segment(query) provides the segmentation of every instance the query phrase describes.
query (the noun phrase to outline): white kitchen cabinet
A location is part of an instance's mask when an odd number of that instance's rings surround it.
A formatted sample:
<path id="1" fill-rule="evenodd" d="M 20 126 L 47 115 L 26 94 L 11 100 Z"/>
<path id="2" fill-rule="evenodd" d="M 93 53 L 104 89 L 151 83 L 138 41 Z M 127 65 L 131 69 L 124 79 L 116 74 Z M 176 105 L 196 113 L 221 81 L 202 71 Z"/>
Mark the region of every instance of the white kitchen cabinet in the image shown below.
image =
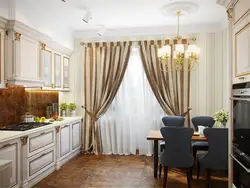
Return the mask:
<path id="1" fill-rule="evenodd" d="M 5 53 L 5 31 L 1 29 L 0 30 L 0 88 L 4 88 L 5 86 L 5 82 L 4 78 L 5 80 L 4 73 L 5 72 L 4 69 Z"/>
<path id="2" fill-rule="evenodd" d="M 62 158 L 66 156 L 66 155 L 70 153 L 70 142 L 71 138 L 70 133 L 70 125 L 68 124 L 69 125 L 65 125 L 60 128 L 60 158 Z"/>
<path id="3" fill-rule="evenodd" d="M 11 141 L 5 142 L 0 144 L 0 160 L 10 160 L 12 163 L 12 169 L 11 186 L 14 187 L 19 187 L 20 183 L 20 157 L 21 159 L 20 150 L 20 140 L 18 139 L 16 139 Z"/>
<path id="4" fill-rule="evenodd" d="M 63 87 L 64 89 L 69 88 L 69 58 L 65 56 L 63 58 Z"/>
<path id="5" fill-rule="evenodd" d="M 43 88 L 46 89 L 52 90 L 69 91 L 69 57 L 68 57 L 53 50 L 45 47 L 41 50 L 41 56 L 42 56 L 41 60 L 42 68 L 43 72 L 44 82 Z"/>
<path id="6" fill-rule="evenodd" d="M 57 142 L 56 146 L 57 150 L 56 169 L 59 170 L 61 166 L 62 165 L 77 155 L 81 152 L 81 120 L 77 120 L 79 121 L 74 121 L 68 124 L 66 124 L 59 126 L 56 128 L 57 136 Z"/>
<path id="7" fill-rule="evenodd" d="M 33 179 L 55 165 L 55 155 L 56 157 L 55 149 L 56 148 L 52 147 L 48 149 L 29 158 L 28 158 L 27 162 L 28 176 L 28 180 L 32 180 Z"/>
<path id="8" fill-rule="evenodd" d="M 81 145 L 81 129 L 80 125 L 81 127 L 81 122 L 75 122 L 77 123 L 73 123 L 72 126 L 72 150 L 74 150 L 78 149 Z"/>
<path id="9" fill-rule="evenodd" d="M 237 14 L 241 11 L 237 9 L 242 9 L 245 7 L 241 4 L 245 2 L 244 1 L 238 1 L 241 2 L 238 7 L 236 3 L 236 5 L 234 9 L 235 16 L 235 24 L 233 28 L 233 83 L 240 83 L 249 82 L 250 80 L 250 10 L 246 13 L 244 15 L 242 11 L 240 15 Z M 246 1 L 245 1 L 246 4 L 248 2 Z"/>
<path id="10" fill-rule="evenodd" d="M 55 145 L 55 130 L 53 129 L 48 129 L 50 130 L 42 131 L 29 135 L 27 143 L 28 145 L 28 154 L 27 156 L 29 157 L 41 152 L 45 151 L 44 150 L 49 148 Z"/>
<path id="11" fill-rule="evenodd" d="M 62 86 L 62 55 L 57 53 L 54 53 L 54 80 L 55 88 L 61 88 Z"/>
<path id="12" fill-rule="evenodd" d="M 53 76 L 52 71 L 53 71 L 52 66 L 53 66 L 52 63 L 52 51 L 48 50 L 44 50 L 44 52 L 40 52 L 45 54 L 43 54 L 44 56 L 44 66 L 43 64 L 44 68 L 43 66 L 44 70 L 44 87 L 53 87 L 52 82 L 52 74 Z"/>

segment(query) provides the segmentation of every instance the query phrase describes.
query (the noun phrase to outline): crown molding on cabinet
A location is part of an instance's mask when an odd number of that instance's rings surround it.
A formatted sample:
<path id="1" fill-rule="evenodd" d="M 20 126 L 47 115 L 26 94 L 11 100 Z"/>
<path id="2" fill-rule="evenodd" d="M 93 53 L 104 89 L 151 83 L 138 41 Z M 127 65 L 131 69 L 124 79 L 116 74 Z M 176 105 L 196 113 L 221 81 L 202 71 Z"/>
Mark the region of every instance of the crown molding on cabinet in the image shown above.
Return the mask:
<path id="1" fill-rule="evenodd" d="M 217 2 L 216 3 L 222 6 L 223 6 L 228 9 L 229 8 L 235 7 L 233 6 L 240 0 L 217 0 Z"/>
<path id="2" fill-rule="evenodd" d="M 0 28 L 2 29 L 6 29 L 6 26 L 8 22 L 8 20 L 2 17 L 0 17 Z"/>
<path id="3" fill-rule="evenodd" d="M 61 45 L 54 41 L 53 40 L 52 38 L 36 30 L 31 27 L 16 20 L 6 20 L 6 29 L 12 31 L 18 32 L 22 34 L 21 35 L 25 36 L 29 38 L 45 44 L 48 47 L 55 50 L 68 56 L 71 56 L 73 52 L 73 50 L 67 48 Z M 4 18 L 0 17 L 0 28 L 1 26 L 1 19 L 3 19 Z"/>

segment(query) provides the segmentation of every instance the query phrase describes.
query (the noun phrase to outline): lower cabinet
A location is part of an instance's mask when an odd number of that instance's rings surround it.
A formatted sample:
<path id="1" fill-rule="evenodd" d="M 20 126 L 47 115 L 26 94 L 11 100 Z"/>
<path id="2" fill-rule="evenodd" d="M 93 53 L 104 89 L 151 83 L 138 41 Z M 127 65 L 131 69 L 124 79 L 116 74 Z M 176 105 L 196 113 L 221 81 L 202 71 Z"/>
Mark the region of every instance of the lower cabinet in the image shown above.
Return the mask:
<path id="1" fill-rule="evenodd" d="M 76 121 L 69 124 L 66 124 L 56 128 L 57 130 L 57 142 L 56 146 L 57 150 L 57 156 L 56 168 L 57 170 L 61 168 L 59 167 L 66 162 L 71 159 L 76 155 L 80 153 L 81 141 L 81 121 Z"/>
<path id="2" fill-rule="evenodd" d="M 43 151 L 43 152 L 33 156 L 29 158 L 28 158 L 27 162 L 28 176 L 28 180 L 30 180 L 34 178 L 42 173 L 51 167 L 53 167 L 55 163 L 55 159 L 56 155 L 55 152 L 55 148 L 53 147 Z"/>
<path id="3" fill-rule="evenodd" d="M 20 150 L 20 139 L 16 139 L 14 140 L 13 140 L 6 142 L 0 144 L 0 159 L 3 160 L 11 160 L 12 162 L 12 169 L 11 186 L 14 187 L 19 187 L 20 185 L 20 157 L 21 159 Z"/>
<path id="4" fill-rule="evenodd" d="M 72 150 L 75 150 L 80 148 L 81 144 L 81 122 L 75 122 L 77 123 L 73 123 L 72 126 Z"/>
<path id="5" fill-rule="evenodd" d="M 60 130 L 59 137 L 60 135 L 60 147 L 58 148 L 60 151 L 60 158 L 62 158 L 68 154 L 69 154 L 71 150 L 70 149 L 70 137 L 71 139 L 70 130 L 70 125 L 65 125 L 61 127 Z"/>
<path id="6" fill-rule="evenodd" d="M 69 123 L 63 124 L 41 131 L 36 132 L 16 139 L 11 140 L 6 142 L 0 143 L 0 160 L 11 160 L 12 164 L 11 188 L 30 188 L 54 171 L 60 169 L 61 165 L 65 163 L 80 153 L 81 143 L 81 120 L 76 120 Z"/>

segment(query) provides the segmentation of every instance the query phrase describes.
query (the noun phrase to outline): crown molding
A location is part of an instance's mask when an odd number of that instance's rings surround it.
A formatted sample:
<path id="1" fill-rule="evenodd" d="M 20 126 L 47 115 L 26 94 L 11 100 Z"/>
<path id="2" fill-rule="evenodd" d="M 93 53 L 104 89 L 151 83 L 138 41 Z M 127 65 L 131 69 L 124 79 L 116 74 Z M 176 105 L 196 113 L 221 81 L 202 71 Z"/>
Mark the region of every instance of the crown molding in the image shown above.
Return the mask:
<path id="1" fill-rule="evenodd" d="M 22 36 L 24 36 L 44 44 L 50 48 L 54 50 L 64 54 L 68 56 L 72 56 L 71 55 L 73 52 L 74 51 L 70 49 L 61 45 L 53 40 L 52 38 L 46 35 L 19 21 L 15 20 L 8 20 L 7 23 L 6 29 L 12 31 L 18 32 L 22 34 Z"/>
<path id="2" fill-rule="evenodd" d="M 172 37 L 176 35 L 176 27 L 178 26 L 162 26 L 158 27 L 148 27 L 134 28 L 112 29 L 108 29 L 104 34 L 102 37 L 97 36 L 96 31 L 96 30 L 81 31 L 77 31 L 74 33 L 74 37 L 77 42 L 78 40 L 82 41 L 118 41 L 122 39 L 133 40 L 137 40 L 138 36 L 141 39 L 145 38 L 146 40 L 149 38 L 161 38 L 164 36 Z M 224 29 L 224 26 L 220 23 L 216 23 L 218 24 L 204 24 L 186 25 L 182 25 L 181 28 L 181 36 L 183 37 L 193 35 L 199 33 L 203 33 L 212 32 L 212 33 L 220 31 Z"/>
<path id="3" fill-rule="evenodd" d="M 217 2 L 216 3 L 222 6 L 223 6 L 228 9 L 229 8 L 235 7 L 233 6 L 240 0 L 217 0 Z"/>
<path id="4" fill-rule="evenodd" d="M 0 16 L 0 28 L 5 29 L 6 29 L 6 26 L 8 22 L 8 20 L 3 17 Z"/>

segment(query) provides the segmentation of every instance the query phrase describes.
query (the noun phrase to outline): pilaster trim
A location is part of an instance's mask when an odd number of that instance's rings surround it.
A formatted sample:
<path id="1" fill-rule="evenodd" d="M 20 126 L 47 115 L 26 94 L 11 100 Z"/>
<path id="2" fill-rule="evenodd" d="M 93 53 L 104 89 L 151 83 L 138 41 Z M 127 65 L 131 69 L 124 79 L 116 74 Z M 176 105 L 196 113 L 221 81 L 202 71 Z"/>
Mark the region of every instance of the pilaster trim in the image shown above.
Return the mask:
<path id="1" fill-rule="evenodd" d="M 28 143 L 27 142 L 28 136 L 25 136 L 20 138 L 21 140 L 21 145 L 24 146 Z"/>

